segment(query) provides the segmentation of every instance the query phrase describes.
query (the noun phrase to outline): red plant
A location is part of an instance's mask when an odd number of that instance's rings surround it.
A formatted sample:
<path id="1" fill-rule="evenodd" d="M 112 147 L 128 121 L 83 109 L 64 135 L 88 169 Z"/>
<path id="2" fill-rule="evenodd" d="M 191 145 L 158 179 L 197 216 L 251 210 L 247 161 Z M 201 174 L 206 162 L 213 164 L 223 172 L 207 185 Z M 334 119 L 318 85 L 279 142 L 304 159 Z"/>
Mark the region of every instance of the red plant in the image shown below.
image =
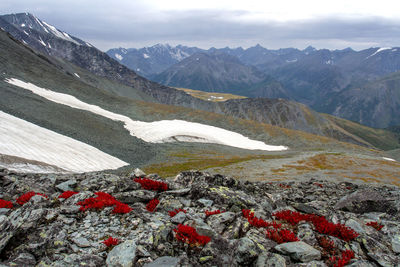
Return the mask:
<path id="1" fill-rule="evenodd" d="M 307 221 L 313 223 L 317 232 L 328 235 L 337 237 L 345 241 L 349 241 L 355 239 L 359 234 L 349 227 L 339 223 L 335 224 L 327 221 L 324 216 L 320 216 L 313 214 L 302 214 L 298 212 L 294 212 L 289 210 L 283 210 L 285 211 L 280 211 L 273 214 L 272 215 L 281 220 L 283 220 L 293 225 L 297 224 L 301 221 Z"/>
<path id="2" fill-rule="evenodd" d="M 0 199 L 0 208 L 5 208 L 9 209 L 13 208 L 13 205 L 11 201 L 7 201 L 2 199 Z"/>
<path id="3" fill-rule="evenodd" d="M 272 222 L 267 222 L 260 218 L 254 216 L 254 213 L 247 209 L 242 209 L 242 213 L 244 217 L 248 220 L 249 224 L 258 228 L 263 227 L 272 227 L 276 229 L 280 228 L 281 226 L 281 224 L 279 224 L 274 221 L 271 223 Z"/>
<path id="4" fill-rule="evenodd" d="M 334 255 L 336 251 L 336 247 L 334 242 L 331 240 L 330 240 L 324 236 L 317 238 L 319 244 L 323 249 L 323 254 L 326 255 Z"/>
<path id="5" fill-rule="evenodd" d="M 321 188 L 323 187 L 323 184 L 316 182 L 313 184 Z"/>
<path id="6" fill-rule="evenodd" d="M 142 188 L 146 190 L 163 191 L 169 190 L 168 189 L 168 184 L 164 182 L 157 181 L 145 178 L 135 178 L 134 181 L 141 184 Z"/>
<path id="7" fill-rule="evenodd" d="M 183 209 L 179 208 L 180 209 L 176 209 L 172 211 L 170 211 L 168 212 L 170 217 L 173 217 L 180 212 L 182 212 L 186 213 L 187 211 Z"/>
<path id="8" fill-rule="evenodd" d="M 374 228 L 378 231 L 380 231 L 384 226 L 374 221 L 366 223 L 367 226 L 370 226 Z"/>
<path id="9" fill-rule="evenodd" d="M 216 210 L 212 211 L 205 210 L 205 214 L 207 218 L 208 217 L 212 215 L 224 213 L 225 211 Z"/>
<path id="10" fill-rule="evenodd" d="M 299 241 L 299 240 L 295 234 L 291 231 L 286 229 L 276 230 L 278 229 L 267 229 L 266 232 L 266 237 L 269 239 L 273 240 L 278 243 L 280 244 L 282 243 Z"/>
<path id="11" fill-rule="evenodd" d="M 48 198 L 49 197 L 41 193 L 38 193 L 31 191 L 29 192 L 28 192 L 20 196 L 16 201 L 19 205 L 23 205 L 29 201 L 34 195 L 40 195 L 46 198 Z"/>
<path id="12" fill-rule="evenodd" d="M 195 229 L 193 227 L 185 225 L 179 224 L 177 228 L 172 230 L 175 232 L 175 238 L 179 241 L 186 243 L 187 243 L 192 246 L 196 246 L 199 245 L 203 246 L 210 242 L 211 238 L 207 236 L 199 235 Z"/>
<path id="13" fill-rule="evenodd" d="M 336 267 L 342 267 L 349 263 L 352 258 L 353 260 L 354 256 L 354 252 L 351 250 L 347 250 L 343 251 L 340 258 L 336 256 L 332 256 L 329 260 L 328 264 L 331 266 Z"/>
<path id="14" fill-rule="evenodd" d="M 153 212 L 156 208 L 159 203 L 159 200 L 155 198 L 156 199 L 152 199 L 146 206 L 146 208 L 149 212 Z"/>
<path id="15" fill-rule="evenodd" d="M 62 198 L 67 199 L 72 196 L 76 194 L 78 194 L 78 192 L 70 191 L 66 191 L 64 192 L 58 196 L 58 198 Z"/>
<path id="16" fill-rule="evenodd" d="M 286 185 L 281 183 L 280 182 L 279 187 L 287 189 L 290 189 L 292 187 L 290 185 Z"/>
<path id="17" fill-rule="evenodd" d="M 109 237 L 109 238 L 103 241 L 102 243 L 103 243 L 108 247 L 114 246 L 118 244 L 119 242 L 120 241 L 116 238 Z"/>
<path id="18" fill-rule="evenodd" d="M 129 205 L 128 205 L 120 202 L 116 204 L 112 212 L 112 213 L 117 214 L 117 213 L 120 214 L 124 214 L 128 213 L 133 210 L 132 209 Z"/>
<path id="19" fill-rule="evenodd" d="M 127 213 L 131 211 L 132 209 L 127 205 L 115 199 L 114 197 L 107 193 L 101 192 L 96 192 L 97 197 L 93 198 L 88 198 L 83 201 L 78 202 L 77 204 L 81 206 L 80 209 L 81 211 L 85 211 L 89 209 L 101 209 L 105 207 L 108 207 L 115 206 L 113 212 L 114 213 Z"/>

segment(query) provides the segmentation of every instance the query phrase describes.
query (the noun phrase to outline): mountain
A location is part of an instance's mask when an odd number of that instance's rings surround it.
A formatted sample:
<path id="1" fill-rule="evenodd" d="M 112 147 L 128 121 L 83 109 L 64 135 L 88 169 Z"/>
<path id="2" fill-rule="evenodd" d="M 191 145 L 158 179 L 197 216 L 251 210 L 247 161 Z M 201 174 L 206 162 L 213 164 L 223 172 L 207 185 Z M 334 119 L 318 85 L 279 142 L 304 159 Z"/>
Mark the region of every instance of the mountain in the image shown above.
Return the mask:
<path id="1" fill-rule="evenodd" d="M 133 70 L 144 77 L 148 78 L 152 75 L 157 74 L 163 71 L 174 64 L 177 63 L 195 53 L 202 51 L 203 50 L 195 47 L 180 46 L 172 47 L 167 44 L 159 44 L 152 46 L 139 49 L 131 48 L 127 49 L 123 48 L 117 48 L 111 49 L 106 52 L 110 57 L 118 61 L 122 64 Z"/>
<path id="2" fill-rule="evenodd" d="M 280 84 L 269 76 L 262 73 L 254 67 L 245 65 L 235 57 L 224 53 L 219 52 L 217 53 L 197 53 L 190 56 L 157 75 L 152 78 L 155 81 L 170 86 L 189 88 L 211 92 L 221 92 L 237 94 L 252 97 L 264 97 L 275 98 L 282 97 L 289 98 Z"/>

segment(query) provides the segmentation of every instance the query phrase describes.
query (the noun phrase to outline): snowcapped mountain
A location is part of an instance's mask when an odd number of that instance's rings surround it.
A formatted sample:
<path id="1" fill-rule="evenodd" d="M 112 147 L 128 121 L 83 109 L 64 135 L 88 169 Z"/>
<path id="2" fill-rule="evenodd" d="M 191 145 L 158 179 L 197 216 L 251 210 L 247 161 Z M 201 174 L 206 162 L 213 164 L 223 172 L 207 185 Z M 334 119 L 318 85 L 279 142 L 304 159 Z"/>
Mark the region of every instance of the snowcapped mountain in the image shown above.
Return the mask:
<path id="1" fill-rule="evenodd" d="M 146 47 L 138 49 L 132 48 L 127 49 L 123 48 L 116 48 L 108 50 L 107 54 L 111 57 L 117 60 L 122 64 L 128 67 L 143 76 L 148 78 L 152 75 L 157 74 L 174 64 L 188 57 L 193 54 L 204 50 L 194 47 L 188 47 L 179 45 L 174 47 L 167 44 L 157 44 L 150 47 Z"/>

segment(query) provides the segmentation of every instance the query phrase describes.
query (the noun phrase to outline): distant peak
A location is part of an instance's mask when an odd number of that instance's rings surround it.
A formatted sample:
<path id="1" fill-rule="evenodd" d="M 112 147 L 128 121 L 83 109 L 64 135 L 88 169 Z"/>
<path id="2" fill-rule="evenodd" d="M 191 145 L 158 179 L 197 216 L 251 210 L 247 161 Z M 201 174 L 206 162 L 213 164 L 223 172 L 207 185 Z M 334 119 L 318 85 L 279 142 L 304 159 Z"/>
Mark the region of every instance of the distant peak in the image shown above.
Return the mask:
<path id="1" fill-rule="evenodd" d="M 317 49 L 310 45 L 303 50 L 305 52 L 311 52 L 316 50 Z"/>

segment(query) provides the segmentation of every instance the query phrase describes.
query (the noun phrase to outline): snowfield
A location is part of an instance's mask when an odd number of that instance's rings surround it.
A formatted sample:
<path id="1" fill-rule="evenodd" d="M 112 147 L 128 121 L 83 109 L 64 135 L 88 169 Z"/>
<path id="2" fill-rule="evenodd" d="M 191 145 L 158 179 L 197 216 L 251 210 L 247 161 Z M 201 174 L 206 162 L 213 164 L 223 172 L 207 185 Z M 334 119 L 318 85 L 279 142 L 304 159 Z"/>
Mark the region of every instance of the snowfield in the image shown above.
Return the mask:
<path id="1" fill-rule="evenodd" d="M 115 169 L 129 164 L 103 152 L 89 145 L 66 136 L 62 135 L 0 111 L 0 153 L 2 154 L 14 156 L 42 162 L 60 167 L 65 170 L 73 172 L 83 172 L 98 171 L 108 169 Z M 32 166 L 29 170 L 33 172 L 41 171 Z"/>
<path id="2" fill-rule="evenodd" d="M 244 149 L 255 150 L 278 151 L 289 149 L 284 146 L 276 146 L 268 145 L 260 141 L 252 140 L 238 133 L 212 126 L 180 120 L 166 120 L 151 122 L 132 121 L 129 117 L 111 112 L 94 105 L 83 102 L 73 96 L 67 94 L 59 93 L 39 87 L 33 84 L 24 82 L 20 80 L 12 78 L 5 81 L 16 86 L 29 90 L 51 101 L 79 109 L 88 111 L 116 121 L 121 121 L 125 123 L 124 127 L 129 131 L 131 135 L 141 139 L 147 142 L 156 143 L 171 142 L 175 141 L 213 143 L 225 145 Z"/>

